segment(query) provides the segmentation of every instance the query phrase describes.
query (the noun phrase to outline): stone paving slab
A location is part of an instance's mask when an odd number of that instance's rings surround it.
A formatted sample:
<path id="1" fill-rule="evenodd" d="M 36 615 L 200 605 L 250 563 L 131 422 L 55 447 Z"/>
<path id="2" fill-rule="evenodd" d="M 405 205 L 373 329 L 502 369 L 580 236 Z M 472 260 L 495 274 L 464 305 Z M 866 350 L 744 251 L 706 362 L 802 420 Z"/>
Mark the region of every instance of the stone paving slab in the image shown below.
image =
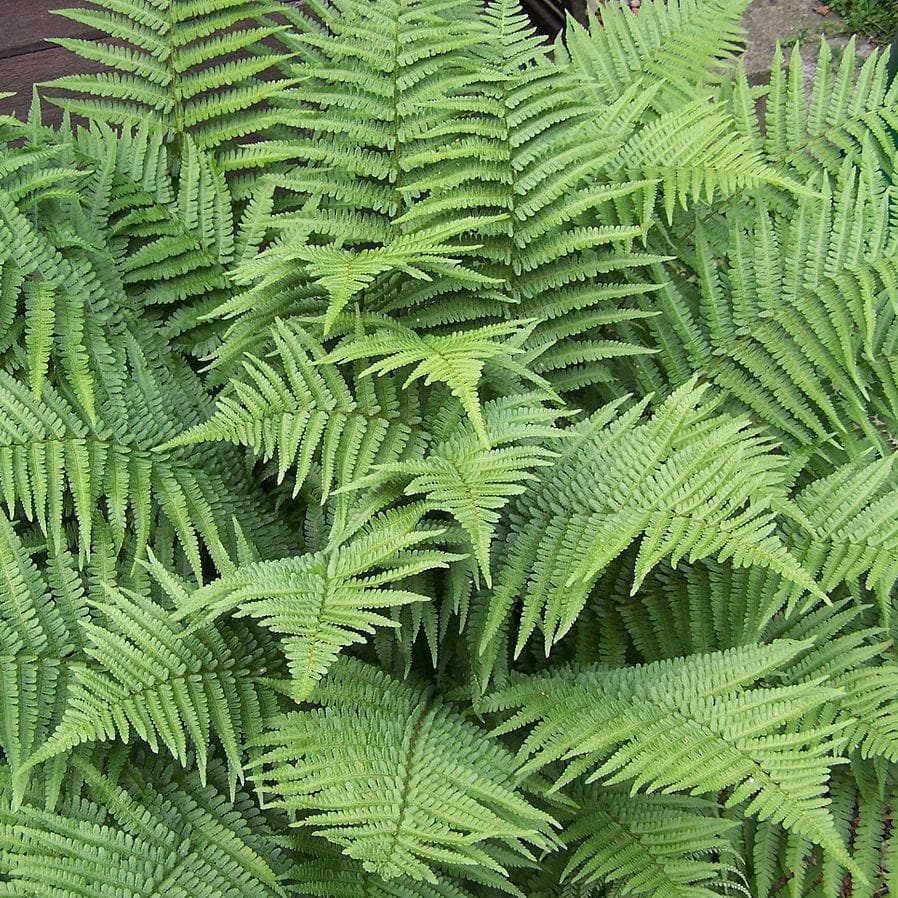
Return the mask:
<path id="1" fill-rule="evenodd" d="M 746 54 L 746 68 L 749 75 L 760 79 L 768 70 L 778 40 L 783 45 L 798 42 L 808 69 L 812 71 L 821 35 L 826 36 L 832 45 L 843 48 L 849 37 L 844 21 L 821 0 L 753 0 L 745 16 L 744 24 L 748 33 L 748 44 Z M 867 38 L 857 37 L 857 49 L 859 54 L 865 56 L 870 54 L 876 45 Z M 784 46 L 784 54 L 792 51 Z"/>

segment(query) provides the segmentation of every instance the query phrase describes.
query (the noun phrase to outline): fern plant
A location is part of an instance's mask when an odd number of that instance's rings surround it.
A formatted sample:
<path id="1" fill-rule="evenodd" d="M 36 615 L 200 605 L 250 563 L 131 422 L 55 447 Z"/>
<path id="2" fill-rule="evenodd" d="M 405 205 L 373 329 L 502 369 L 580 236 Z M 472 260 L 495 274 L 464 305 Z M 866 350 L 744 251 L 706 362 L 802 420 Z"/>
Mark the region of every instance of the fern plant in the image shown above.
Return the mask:
<path id="1" fill-rule="evenodd" d="M 768 84 L 750 84 L 739 62 L 743 0 L 644 0 L 638 16 L 613 4 L 545 43 L 515 0 L 311 0 L 300 9 L 271 0 L 95 0 L 62 13 L 100 36 L 57 43 L 104 69 L 40 86 L 28 119 L 0 118 L 0 896 L 254 898 L 714 898 L 873 898 L 898 890 L 898 657 L 895 652 L 898 567 L 898 96 L 882 54 L 860 62 L 850 44 L 837 60 L 824 42 L 810 86 L 799 55 L 775 55 Z M 64 108 L 61 126 L 44 124 L 45 103 Z"/>

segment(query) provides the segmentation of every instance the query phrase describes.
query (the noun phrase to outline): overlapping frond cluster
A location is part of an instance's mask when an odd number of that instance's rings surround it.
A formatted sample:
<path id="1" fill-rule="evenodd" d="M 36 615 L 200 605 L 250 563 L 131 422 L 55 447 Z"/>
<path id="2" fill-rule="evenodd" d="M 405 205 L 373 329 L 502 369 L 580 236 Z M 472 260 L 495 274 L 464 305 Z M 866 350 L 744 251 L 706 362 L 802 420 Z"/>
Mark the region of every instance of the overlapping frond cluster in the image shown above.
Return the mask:
<path id="1" fill-rule="evenodd" d="M 45 97 L 66 109 L 60 128 L 43 124 L 39 95 L 27 121 L 0 120 L 0 896 L 114 898 L 599 898 L 873 898 L 898 889 L 898 664 L 894 607 L 898 567 L 898 96 L 882 54 L 860 63 L 851 44 L 836 62 L 824 43 L 810 89 L 798 56 L 775 59 L 769 85 L 750 86 L 737 61 L 743 0 L 644 0 L 639 15 L 611 4 L 547 43 L 514 0 L 311 0 L 300 9 L 267 0 L 92 0 L 64 14 L 101 35 L 58 42 L 106 71 L 56 80 Z"/>

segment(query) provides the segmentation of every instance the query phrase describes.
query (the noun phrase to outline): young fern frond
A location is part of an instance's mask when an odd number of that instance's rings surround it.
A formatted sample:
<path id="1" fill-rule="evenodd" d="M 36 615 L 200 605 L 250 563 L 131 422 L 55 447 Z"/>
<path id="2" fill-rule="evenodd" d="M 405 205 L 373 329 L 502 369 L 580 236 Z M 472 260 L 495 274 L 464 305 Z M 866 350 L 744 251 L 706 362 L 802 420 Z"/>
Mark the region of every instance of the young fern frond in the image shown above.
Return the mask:
<path id="1" fill-rule="evenodd" d="M 493 401 L 484 405 L 484 420 L 489 446 L 485 448 L 469 422 L 465 420 L 435 431 L 432 436 L 434 447 L 423 458 L 392 463 L 379 467 L 375 477 L 400 478 L 407 481 L 404 491 L 409 496 L 423 494 L 429 507 L 451 514 L 464 529 L 487 586 L 491 585 L 490 548 L 502 510 L 513 496 L 525 493 L 527 482 L 537 477 L 532 469 L 549 465 L 555 453 L 540 443 L 556 439 L 560 432 L 552 425 L 558 416 L 557 411 L 529 404 L 533 397 L 525 396 Z"/>
<path id="2" fill-rule="evenodd" d="M 377 319 L 374 333 L 351 336 L 338 345 L 324 360 L 338 363 L 363 359 L 376 359 L 360 374 L 390 374 L 398 369 L 411 368 L 404 382 L 404 388 L 422 379 L 425 387 L 437 382 L 445 384 L 461 404 L 482 444 L 490 446 L 477 389 L 487 362 L 509 369 L 516 374 L 527 374 L 527 370 L 514 364 L 513 356 L 522 352 L 519 342 L 533 322 L 525 321 L 509 321 L 442 335 L 421 335 L 388 319 Z"/>

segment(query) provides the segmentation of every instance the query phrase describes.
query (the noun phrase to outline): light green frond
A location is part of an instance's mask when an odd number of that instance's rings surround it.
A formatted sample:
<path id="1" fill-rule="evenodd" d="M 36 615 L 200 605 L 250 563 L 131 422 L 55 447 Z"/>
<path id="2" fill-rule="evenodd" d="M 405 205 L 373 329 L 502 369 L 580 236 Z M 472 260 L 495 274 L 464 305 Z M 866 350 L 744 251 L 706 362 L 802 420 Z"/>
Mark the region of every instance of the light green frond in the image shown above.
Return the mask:
<path id="1" fill-rule="evenodd" d="M 112 592 L 107 603 L 97 606 L 104 622 L 84 624 L 88 640 L 85 652 L 91 663 L 72 666 L 70 690 L 60 724 L 44 743 L 27 761 L 31 768 L 86 742 L 119 738 L 127 742 L 132 731 L 155 751 L 164 747 L 184 766 L 189 748 L 195 753 L 201 777 L 205 769 L 209 745 L 213 734 L 227 757 L 231 780 L 242 779 L 242 756 L 245 743 L 260 733 L 262 717 L 272 712 L 272 701 L 254 667 L 252 652 L 237 658 L 227 640 L 212 627 L 187 633 L 162 606 L 136 595 Z"/>
<path id="2" fill-rule="evenodd" d="M 559 460 L 538 474 L 539 481 L 526 496 L 527 517 L 518 516 L 506 538 L 481 649 L 495 636 L 515 601 L 522 600 L 523 608 L 516 650 L 519 654 L 540 620 L 547 650 L 571 628 L 601 570 L 641 536 L 633 592 L 659 561 L 716 557 L 740 567 L 756 566 L 770 569 L 817 595 L 820 591 L 776 533 L 776 507 L 785 495 L 781 472 L 786 459 L 772 453 L 769 441 L 739 420 L 711 416 L 702 406 L 702 390 L 686 384 L 665 401 L 649 421 L 639 422 L 640 406 L 609 422 L 599 416 L 595 429 L 562 444 Z"/>
<path id="3" fill-rule="evenodd" d="M 435 881 L 424 881 L 403 877 L 385 880 L 376 874 L 365 870 L 363 864 L 341 857 L 335 852 L 320 859 L 299 864 L 291 871 L 290 882 L 297 895 L 315 895 L 321 898 L 475 898 L 480 892 L 472 892 L 447 878 L 438 877 Z"/>
<path id="4" fill-rule="evenodd" d="M 594 788 L 575 793 L 580 802 L 574 821 L 564 830 L 563 837 L 574 845 L 565 873 L 573 882 L 602 883 L 616 894 L 701 898 L 742 891 L 734 865 L 736 849 L 731 840 L 736 823 L 721 817 L 715 804 L 706 800 L 677 796 L 639 793 L 633 796 L 617 788 Z"/>
<path id="5" fill-rule="evenodd" d="M 558 416 L 556 411 L 532 404 L 533 396 L 495 400 L 484 405 L 484 422 L 490 448 L 485 448 L 467 420 L 433 435 L 435 446 L 424 458 L 389 464 L 378 470 L 393 477 L 408 478 L 404 491 L 409 496 L 424 494 L 428 506 L 451 514 L 460 524 L 469 538 L 473 553 L 488 586 L 491 582 L 490 548 L 502 510 L 513 496 L 521 495 L 535 476 L 532 469 L 550 465 L 555 452 L 538 443 L 556 440 L 560 432 L 552 425 Z"/>
<path id="6" fill-rule="evenodd" d="M 890 294 L 898 280 L 896 233 L 889 195 L 847 162 L 837 183 L 822 178 L 820 192 L 800 195 L 794 213 L 785 216 L 762 201 L 756 211 L 736 210 L 716 229 L 699 222 L 690 228 L 696 242 L 682 255 L 690 269 L 688 281 L 677 272 L 653 298 L 661 316 L 644 320 L 650 341 L 660 349 L 656 360 L 663 376 L 678 384 L 699 370 L 727 395 L 778 430 L 789 441 L 801 446 L 855 429 L 868 441 L 883 444 L 876 418 L 890 417 L 893 409 L 871 405 L 871 394 L 892 394 L 893 373 L 874 361 L 873 345 L 893 315 Z"/>
<path id="7" fill-rule="evenodd" d="M 356 383 L 354 392 L 339 369 L 325 361 L 325 349 L 297 324 L 277 321 L 272 331 L 278 364 L 251 358 L 245 361 L 243 377 L 231 380 L 231 389 L 219 397 L 214 415 L 162 446 L 162 450 L 209 441 L 225 441 L 248 447 L 264 460 L 276 458 L 278 482 L 294 468 L 294 495 L 299 491 L 316 460 L 320 466 L 321 501 L 325 503 L 332 488 L 342 488 L 366 475 L 373 465 L 386 463 L 401 455 L 409 440 L 410 429 L 418 419 L 416 389 L 398 391 L 392 378 L 379 378 L 368 388 L 363 380 Z"/>
<path id="8" fill-rule="evenodd" d="M 832 727 L 797 731 L 791 724 L 839 694 L 812 682 L 801 686 L 745 688 L 774 663 L 782 663 L 804 645 L 793 643 L 780 653 L 777 647 L 749 647 L 733 652 L 668 661 L 669 691 L 655 676 L 657 668 L 632 668 L 621 671 L 597 669 L 542 675 L 488 698 L 486 708 L 520 708 L 502 730 L 533 724 L 520 752 L 524 773 L 557 761 L 566 764 L 558 785 L 588 774 L 588 781 L 628 784 L 633 792 L 679 791 L 691 794 L 723 795 L 726 807 L 741 806 L 746 814 L 773 821 L 811 839 L 846 867 L 856 869 L 830 817 L 826 788 L 831 766 L 835 763 Z M 744 686 L 734 688 L 734 666 L 743 676 Z"/>
<path id="9" fill-rule="evenodd" d="M 301 813 L 300 823 L 344 848 L 344 852 L 387 880 L 404 875 L 416 880 L 437 881 L 433 867 L 450 867 L 463 876 L 465 866 L 502 872 L 500 846 L 524 856 L 551 845 L 551 818 L 534 808 L 518 791 L 519 781 L 512 772 L 512 755 L 484 731 L 465 720 L 422 687 L 394 680 L 375 668 L 344 659 L 313 695 L 315 707 L 276 718 L 262 740 L 257 780 L 261 789 L 275 796 L 275 803 Z"/>
<path id="10" fill-rule="evenodd" d="M 711 205 L 716 196 L 729 197 L 748 189 L 756 191 L 765 186 L 798 192 L 805 188 L 796 180 L 792 180 L 764 160 L 761 150 L 748 139 L 735 133 L 735 123 L 723 107 L 699 101 L 690 103 L 665 113 L 630 137 L 622 146 L 611 168 L 626 171 L 630 178 L 658 179 L 667 220 L 672 223 L 675 206 L 686 209 L 692 204 L 703 202 Z"/>
<path id="11" fill-rule="evenodd" d="M 895 550 L 898 509 L 898 482 L 895 475 L 895 457 L 891 455 L 876 461 L 842 466 L 826 477 L 812 482 L 796 498 L 797 505 L 813 529 L 809 534 L 799 529 L 794 538 L 809 570 L 813 570 L 824 589 L 831 589 L 843 582 L 852 583 L 859 580 L 878 597 L 885 626 L 890 622 L 890 594 L 898 576 L 898 563 Z"/>
<path id="12" fill-rule="evenodd" d="M 256 619 L 281 638 L 291 674 L 290 693 L 299 701 L 307 698 L 343 649 L 363 641 L 379 627 L 396 627 L 398 623 L 385 614 L 388 609 L 428 599 L 413 590 L 411 578 L 424 571 L 442 568 L 458 557 L 425 545 L 440 533 L 419 523 L 423 508 L 412 506 L 377 517 L 343 542 L 334 540 L 325 551 L 244 565 L 190 594 L 156 566 L 156 575 L 175 597 L 179 616 L 197 616 L 204 620 L 231 612 Z"/>
<path id="13" fill-rule="evenodd" d="M 462 405 L 483 445 L 488 447 L 489 441 L 477 389 L 486 362 L 510 364 L 510 356 L 522 351 L 516 341 L 532 323 L 527 321 L 509 321 L 443 335 L 422 335 L 391 321 L 379 321 L 374 334 L 355 335 L 341 343 L 324 361 L 340 362 L 378 358 L 361 373 L 384 375 L 403 368 L 411 368 L 405 380 L 405 388 L 421 378 L 426 387 L 435 382 L 444 383 Z"/>

